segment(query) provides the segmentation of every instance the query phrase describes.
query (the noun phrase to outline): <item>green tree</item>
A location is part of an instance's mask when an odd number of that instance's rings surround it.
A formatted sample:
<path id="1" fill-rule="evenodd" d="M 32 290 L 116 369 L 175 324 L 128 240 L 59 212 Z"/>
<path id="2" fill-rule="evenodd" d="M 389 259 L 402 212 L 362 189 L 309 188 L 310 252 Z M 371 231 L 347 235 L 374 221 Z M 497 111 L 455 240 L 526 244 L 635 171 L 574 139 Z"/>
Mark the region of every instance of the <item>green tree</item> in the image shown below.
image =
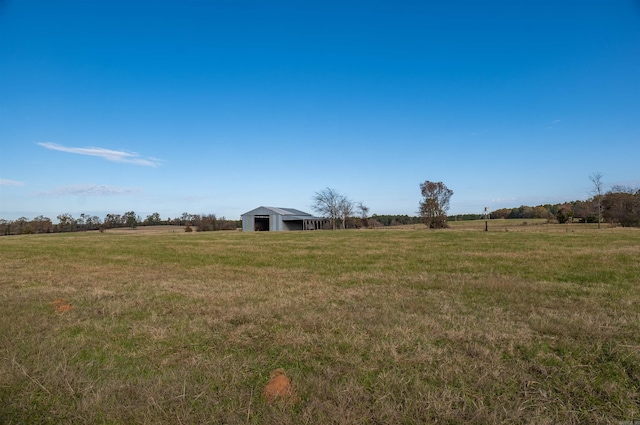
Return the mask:
<path id="1" fill-rule="evenodd" d="M 186 225 L 187 222 L 192 221 L 192 215 L 187 212 L 183 212 L 181 216 L 180 223 L 180 225 Z"/>
<path id="2" fill-rule="evenodd" d="M 137 227 L 139 219 L 134 211 L 130 211 L 125 213 L 122 216 L 126 226 L 131 228 L 134 229 Z"/>
<path id="3" fill-rule="evenodd" d="M 556 217 L 559 223 L 565 223 L 571 221 L 573 217 L 573 210 L 571 205 L 569 204 L 563 204 L 559 209 L 556 215 Z"/>
<path id="4" fill-rule="evenodd" d="M 550 218 L 550 214 L 548 210 L 545 206 L 539 205 L 541 206 L 536 206 L 534 209 L 534 217 L 537 218 L 541 218 L 546 219 Z"/>
<path id="5" fill-rule="evenodd" d="M 90 231 L 91 230 L 95 230 L 100 227 L 101 223 L 101 221 L 99 217 L 95 215 L 87 218 L 87 225 Z"/>
<path id="6" fill-rule="evenodd" d="M 162 222 L 160 215 L 158 212 L 154 212 L 146 217 L 145 222 L 145 224 L 150 226 L 157 225 L 161 224 Z"/>
<path id="7" fill-rule="evenodd" d="M 76 221 L 72 216 L 71 214 L 66 213 L 57 216 L 58 222 L 58 230 L 61 232 L 69 231 L 73 231 L 75 229 Z"/>
<path id="8" fill-rule="evenodd" d="M 121 222 L 121 216 L 118 214 L 107 214 L 103 222 L 105 228 L 115 228 L 119 226 Z"/>
<path id="9" fill-rule="evenodd" d="M 454 192 L 448 188 L 441 182 L 436 182 L 426 181 L 420 184 L 421 193 L 423 198 L 420 202 L 419 207 L 420 214 L 425 224 L 430 228 L 447 228 L 446 218 L 447 220 L 446 212 L 449 208 L 449 201 Z"/>

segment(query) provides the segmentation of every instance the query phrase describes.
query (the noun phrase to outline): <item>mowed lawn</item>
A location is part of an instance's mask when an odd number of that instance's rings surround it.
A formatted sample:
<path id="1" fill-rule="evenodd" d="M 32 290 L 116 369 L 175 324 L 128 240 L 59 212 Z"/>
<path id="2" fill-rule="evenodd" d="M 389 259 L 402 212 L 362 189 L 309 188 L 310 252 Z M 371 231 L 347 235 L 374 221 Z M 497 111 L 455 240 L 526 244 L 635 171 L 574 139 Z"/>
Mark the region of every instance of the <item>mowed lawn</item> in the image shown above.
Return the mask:
<path id="1" fill-rule="evenodd" d="M 557 225 L 501 227 L 485 233 L 479 225 L 432 232 L 415 225 L 401 230 L 325 231 L 277 233 L 210 232 L 200 233 L 130 231 L 0 237 L 0 424 L 44 423 L 311 424 L 533 423 L 537 424 L 610 423 L 640 419 L 640 230 Z M 267 404 L 261 394 L 273 370 L 281 368 L 291 380 L 300 402 Z"/>

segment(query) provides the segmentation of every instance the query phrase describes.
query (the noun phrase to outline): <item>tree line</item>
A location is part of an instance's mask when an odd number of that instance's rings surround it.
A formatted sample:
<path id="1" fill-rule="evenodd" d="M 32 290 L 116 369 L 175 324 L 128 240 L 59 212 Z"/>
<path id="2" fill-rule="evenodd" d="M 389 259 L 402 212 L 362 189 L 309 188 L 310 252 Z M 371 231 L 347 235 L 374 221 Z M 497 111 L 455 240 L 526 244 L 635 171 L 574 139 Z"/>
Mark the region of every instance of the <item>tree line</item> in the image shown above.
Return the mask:
<path id="1" fill-rule="evenodd" d="M 388 226 L 423 223 L 430 228 L 447 228 L 447 221 L 463 219 L 530 219 L 539 218 L 560 223 L 574 222 L 589 223 L 599 223 L 605 222 L 626 227 L 640 227 L 640 190 L 624 186 L 613 186 L 607 193 L 602 190 L 602 175 L 597 173 L 589 176 L 594 185 L 593 196 L 585 201 L 578 200 L 564 203 L 498 209 L 487 214 L 470 214 L 446 216 L 453 191 L 449 189 L 441 182 L 426 181 L 420 184 L 422 198 L 419 204 L 419 216 L 397 215 L 368 215 L 370 209 L 362 202 L 356 202 L 331 187 L 315 193 L 313 197 L 313 210 L 330 220 L 330 228 L 337 229 Z M 241 220 L 228 220 L 223 217 L 219 218 L 214 214 L 190 214 L 185 212 L 180 216 L 163 220 L 157 211 L 143 219 L 132 210 L 121 214 L 108 214 L 102 219 L 95 215 L 81 214 L 78 218 L 66 213 L 57 216 L 58 223 L 54 225 L 51 219 L 40 215 L 31 220 L 21 217 L 12 221 L 0 219 L 0 235 L 69 232 L 95 230 L 103 231 L 112 228 L 165 225 L 185 226 L 185 231 L 206 231 L 233 230 L 241 227 Z"/>
<path id="2" fill-rule="evenodd" d="M 602 222 L 619 225 L 625 227 L 640 227 L 640 190 L 635 190 L 627 187 L 615 186 L 609 191 L 593 197 L 585 201 L 579 200 L 564 203 L 540 205 L 535 207 L 527 206 L 522 206 L 515 208 L 503 208 L 491 212 L 490 218 L 519 219 L 527 219 L 538 218 L 554 220 L 560 223 L 574 222 L 581 223 L 597 223 Z"/>
<path id="3" fill-rule="evenodd" d="M 312 207 L 316 212 L 330 220 L 330 228 L 334 230 L 338 228 L 346 229 L 351 228 L 388 226 L 423 222 L 430 228 L 445 228 L 447 219 L 446 214 L 453 191 L 448 188 L 441 182 L 424 181 L 420 186 L 422 198 L 419 204 L 420 218 L 403 215 L 376 215 L 368 216 L 369 208 L 361 201 L 356 203 L 345 195 L 332 188 L 326 188 L 314 194 Z"/>
<path id="4" fill-rule="evenodd" d="M 584 201 L 580 200 L 562 203 L 499 209 L 489 212 L 448 216 L 449 203 L 453 193 L 443 182 L 425 181 L 419 185 L 422 197 L 419 203 L 419 216 L 399 215 L 366 215 L 369 209 L 361 202 L 357 204 L 335 190 L 328 188 L 314 194 L 314 209 L 319 213 L 331 219 L 333 229 L 338 228 L 391 226 L 423 223 L 430 228 L 447 228 L 447 221 L 482 219 L 545 219 L 551 222 L 565 223 L 569 222 L 586 223 L 605 223 L 615 224 L 625 227 L 640 227 L 640 190 L 625 186 L 615 185 L 608 192 L 603 192 L 602 174 L 595 173 L 589 176 L 593 184 L 592 197 Z M 357 207 L 359 214 L 355 216 L 351 215 Z"/>
<path id="5" fill-rule="evenodd" d="M 68 213 L 61 214 L 56 217 L 58 221 L 55 225 L 50 218 L 40 215 L 31 220 L 25 217 L 21 217 L 13 221 L 0 218 L 0 235 L 55 233 L 98 230 L 102 231 L 115 228 L 130 228 L 134 229 L 140 226 L 151 226 L 166 225 L 185 226 L 186 231 L 205 231 L 234 230 L 241 226 L 241 222 L 237 220 L 229 220 L 224 217 L 217 218 L 215 214 L 192 214 L 185 212 L 180 217 L 161 219 L 160 214 L 156 212 L 147 216 L 143 219 L 133 211 L 129 211 L 122 214 L 108 214 L 102 219 L 95 215 L 81 214 L 77 218 Z"/>
<path id="6" fill-rule="evenodd" d="M 401 215 L 383 215 L 373 214 L 370 218 L 369 223 L 375 222 L 379 226 L 395 226 L 415 224 L 419 224 L 423 222 L 422 218 L 417 216 Z"/>
<path id="7" fill-rule="evenodd" d="M 522 205 L 518 207 L 497 209 L 489 213 L 489 219 L 545 219 L 550 222 L 567 223 L 599 223 L 598 211 L 600 211 L 600 222 L 619 225 L 623 227 L 640 227 L 640 190 L 621 186 L 613 186 L 610 191 L 595 196 L 586 200 L 578 200 L 562 203 L 533 206 Z M 369 219 L 370 224 L 373 220 L 383 226 L 391 226 L 424 223 L 424 218 L 420 216 L 396 215 L 379 215 L 373 214 Z M 447 221 L 476 220 L 485 218 L 485 213 L 477 213 L 473 214 L 447 215 Z"/>

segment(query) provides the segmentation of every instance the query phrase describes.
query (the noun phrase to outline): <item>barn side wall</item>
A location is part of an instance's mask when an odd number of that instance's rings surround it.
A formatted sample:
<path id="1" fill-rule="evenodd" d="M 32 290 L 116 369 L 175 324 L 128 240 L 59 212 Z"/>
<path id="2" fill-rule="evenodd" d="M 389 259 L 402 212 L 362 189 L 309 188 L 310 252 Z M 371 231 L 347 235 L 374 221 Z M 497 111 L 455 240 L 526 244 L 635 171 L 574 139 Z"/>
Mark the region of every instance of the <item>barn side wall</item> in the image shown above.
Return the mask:
<path id="1" fill-rule="evenodd" d="M 254 227 L 254 215 L 243 215 L 242 218 L 242 231 L 245 232 L 251 232 L 255 230 Z"/>
<path id="2" fill-rule="evenodd" d="M 281 215 L 275 214 L 271 214 L 270 217 L 270 231 L 278 231 L 289 230 L 283 226 L 282 217 Z"/>

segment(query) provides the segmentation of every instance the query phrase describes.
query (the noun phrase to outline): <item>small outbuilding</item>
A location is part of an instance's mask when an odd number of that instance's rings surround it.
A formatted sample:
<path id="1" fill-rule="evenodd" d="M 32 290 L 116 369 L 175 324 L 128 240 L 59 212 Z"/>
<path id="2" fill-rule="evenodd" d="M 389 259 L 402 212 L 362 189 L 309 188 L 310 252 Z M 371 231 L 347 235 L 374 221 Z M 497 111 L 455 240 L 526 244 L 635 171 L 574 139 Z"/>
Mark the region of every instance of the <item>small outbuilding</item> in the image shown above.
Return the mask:
<path id="1" fill-rule="evenodd" d="M 251 231 L 280 231 L 303 230 L 318 230 L 326 228 L 330 223 L 329 219 L 311 216 L 313 215 L 296 209 L 288 208 L 282 208 L 262 206 L 241 215 L 242 221 L 242 229 L 244 232 Z"/>

